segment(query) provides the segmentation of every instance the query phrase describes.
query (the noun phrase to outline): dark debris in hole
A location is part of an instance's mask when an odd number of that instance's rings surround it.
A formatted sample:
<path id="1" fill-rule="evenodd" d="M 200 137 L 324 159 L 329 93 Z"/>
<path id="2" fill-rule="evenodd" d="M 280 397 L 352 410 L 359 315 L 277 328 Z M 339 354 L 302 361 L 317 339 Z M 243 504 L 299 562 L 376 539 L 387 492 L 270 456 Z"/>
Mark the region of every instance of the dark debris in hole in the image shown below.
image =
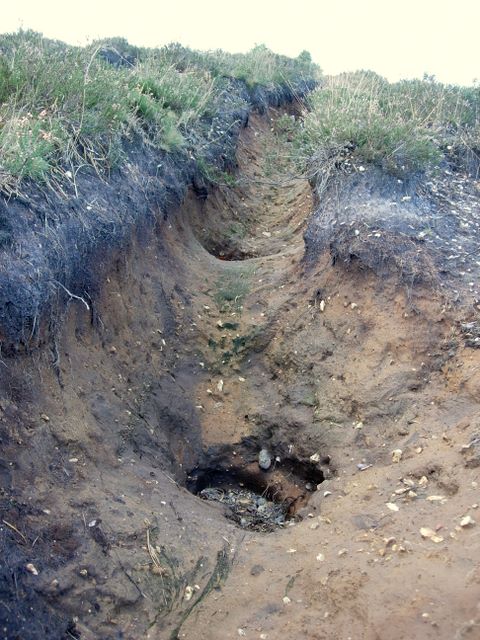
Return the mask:
<path id="1" fill-rule="evenodd" d="M 285 525 L 288 515 L 289 506 L 288 502 L 277 503 L 265 497 L 247 489 L 229 489 L 223 490 L 219 488 L 212 487 L 204 489 L 198 494 L 202 499 L 221 503 L 227 507 L 227 516 L 243 528 L 268 532 Z"/>
<path id="2" fill-rule="evenodd" d="M 234 461 L 223 455 L 221 460 L 212 461 L 207 465 L 193 469 L 187 477 L 187 490 L 204 500 L 215 502 L 225 507 L 225 515 L 244 529 L 270 532 L 287 525 L 289 521 L 295 520 L 297 511 L 308 502 L 309 498 L 324 478 L 322 471 L 313 464 L 286 459 L 282 464 L 276 464 L 266 471 L 261 469 L 257 463 L 236 457 Z"/>
<path id="3" fill-rule="evenodd" d="M 471 322 L 461 323 L 461 330 L 465 340 L 465 346 L 472 348 L 480 348 L 480 321 L 476 320 Z"/>

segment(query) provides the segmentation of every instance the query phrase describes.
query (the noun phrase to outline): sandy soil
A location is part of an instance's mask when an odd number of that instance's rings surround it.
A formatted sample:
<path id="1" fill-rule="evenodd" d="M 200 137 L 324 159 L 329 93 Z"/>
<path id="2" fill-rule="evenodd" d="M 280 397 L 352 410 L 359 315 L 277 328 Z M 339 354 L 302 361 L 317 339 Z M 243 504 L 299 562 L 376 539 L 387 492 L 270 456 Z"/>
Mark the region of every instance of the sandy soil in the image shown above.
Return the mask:
<path id="1" fill-rule="evenodd" d="M 72 305 L 59 344 L 11 365 L 1 407 L 6 459 L 12 463 L 2 476 L 3 495 L 8 501 L 2 532 L 22 551 L 16 573 L 55 610 L 75 620 L 68 637 L 91 638 L 222 640 L 227 638 L 371 640 L 480 638 L 480 446 L 474 442 L 480 435 L 480 351 L 466 347 L 458 321 L 472 320 L 472 299 L 453 304 L 441 288 L 406 288 L 394 276 L 383 280 L 358 263 L 332 265 L 329 255 L 320 255 L 315 264 L 304 264 L 303 230 L 314 203 L 309 183 L 289 176 L 288 143 L 278 138 L 273 109 L 267 117 L 253 116 L 241 139 L 237 187 L 219 186 L 205 202 L 191 194 L 175 219 L 159 220 L 156 239 L 138 238 L 108 273 L 94 325 L 82 305 Z M 300 477 L 285 471 L 278 481 L 284 493 L 296 491 L 295 516 L 285 528 L 269 533 L 243 530 L 224 517 L 222 507 L 201 500 L 184 489 L 188 472 L 222 450 L 255 468 L 255 455 L 264 446 L 278 459 L 279 474 L 291 463 L 316 466 L 325 479 L 314 492 L 307 491 Z M 28 560 L 38 569 L 38 576 L 24 569 Z"/>
<path id="2" fill-rule="evenodd" d="M 269 184 L 268 152 L 279 146 L 267 123 L 256 119 L 246 133 L 241 158 L 242 175 L 249 178 L 230 209 L 247 211 L 248 237 L 241 244 L 255 270 L 241 313 L 234 313 L 243 333 L 268 333 L 259 354 L 247 354 L 238 369 L 223 366 L 198 391 L 205 443 L 235 442 L 259 428 L 275 454 L 286 441 L 301 459 L 316 453 L 331 456 L 331 473 L 301 513 L 304 519 L 283 531 L 267 535 L 247 534 L 225 586 L 198 606 L 181 629 L 180 638 L 336 638 L 341 639 L 480 638 L 480 537 L 476 525 L 460 526 L 466 515 L 477 521 L 479 468 L 461 452 L 478 431 L 479 352 L 461 347 L 456 320 L 465 310 L 452 308 L 431 290 L 406 291 L 393 279 L 382 283 L 366 269 L 333 267 L 326 256 L 312 269 L 303 269 L 302 225 L 312 205 L 309 185 L 296 181 L 281 186 Z M 281 184 L 284 167 L 281 150 L 275 160 L 273 173 Z M 220 377 L 224 384 L 222 393 L 207 394 Z M 216 210 L 207 222 L 216 230 Z M 214 326 L 219 312 L 212 312 Z"/>

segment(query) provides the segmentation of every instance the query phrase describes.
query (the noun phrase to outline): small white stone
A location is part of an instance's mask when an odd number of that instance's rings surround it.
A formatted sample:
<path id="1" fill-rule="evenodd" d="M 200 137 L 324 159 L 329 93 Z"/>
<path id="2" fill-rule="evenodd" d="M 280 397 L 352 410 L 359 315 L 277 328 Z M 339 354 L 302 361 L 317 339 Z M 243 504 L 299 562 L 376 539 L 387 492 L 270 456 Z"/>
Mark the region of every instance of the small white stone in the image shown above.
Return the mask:
<path id="1" fill-rule="evenodd" d="M 392 511 L 397 512 L 399 511 L 399 507 L 396 504 L 392 503 L 386 503 L 387 508 Z"/>
<path id="2" fill-rule="evenodd" d="M 401 458 L 402 458 L 403 452 L 401 449 L 396 449 L 392 451 L 392 462 L 396 463 L 400 462 Z"/>
<path id="3" fill-rule="evenodd" d="M 468 516 L 465 516 L 461 519 L 460 524 L 461 527 L 466 527 L 475 525 L 475 521 L 470 515 L 466 515 Z"/>
<path id="4" fill-rule="evenodd" d="M 31 563 L 27 563 L 25 566 L 26 570 L 33 575 L 37 576 L 39 572 L 38 571 L 35 566 Z"/>

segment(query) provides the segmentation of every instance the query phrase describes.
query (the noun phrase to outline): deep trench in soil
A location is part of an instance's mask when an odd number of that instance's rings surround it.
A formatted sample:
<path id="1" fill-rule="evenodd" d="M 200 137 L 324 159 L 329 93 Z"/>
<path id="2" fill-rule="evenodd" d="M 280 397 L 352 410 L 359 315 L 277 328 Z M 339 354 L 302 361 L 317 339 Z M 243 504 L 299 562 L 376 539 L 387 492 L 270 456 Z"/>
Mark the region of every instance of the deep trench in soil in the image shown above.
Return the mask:
<path id="1" fill-rule="evenodd" d="M 285 185 L 273 120 L 255 115 L 242 133 L 238 173 L 248 176 L 238 188 L 215 188 L 205 203 L 189 193 L 175 217 L 159 221 L 158 237 L 132 241 L 132 248 L 110 272 L 98 308 L 100 323 L 95 328 L 83 305 L 72 299 L 64 333 L 58 343 L 58 370 L 53 372 L 50 352 L 32 373 L 23 363 L 1 370 L 11 394 L 1 400 L 0 434 L 9 462 L 0 466 L 2 486 L 13 487 L 0 526 L 0 548 L 6 561 L 0 577 L 0 595 L 9 594 L 8 606 L 21 622 L 23 635 L 2 636 L 58 640 L 53 624 L 63 625 L 74 639 L 224 640 L 242 635 L 254 638 L 348 638 L 355 627 L 365 639 L 399 640 L 391 630 L 409 628 L 404 637 L 453 639 L 455 619 L 473 620 L 478 579 L 463 548 L 473 549 L 478 528 L 457 524 L 478 506 L 478 399 L 480 395 L 480 349 L 455 360 L 453 321 L 432 290 L 411 294 L 363 269 L 359 260 L 333 265 L 327 250 L 308 271 L 303 234 L 314 204 L 309 183 L 297 181 Z M 443 636 L 423 634 L 433 605 L 446 628 Z M 277 180 L 262 180 L 275 154 Z M 29 636 L 32 606 L 43 620 Z M 418 534 L 420 527 L 428 529 L 445 547 Z M 399 584 L 414 585 L 411 596 L 398 595 Z"/>
<path id="2" fill-rule="evenodd" d="M 246 331 L 244 301 L 249 294 L 255 275 L 262 267 L 262 262 L 283 253 L 290 242 L 296 250 L 303 245 L 301 227 L 309 213 L 308 184 L 304 179 L 293 190 L 283 174 L 290 169 L 279 160 L 275 161 L 276 179 L 264 180 L 263 154 L 268 152 L 262 147 L 277 139 L 268 126 L 268 119 L 253 117 L 253 137 L 257 138 L 260 132 L 262 143 L 255 139 L 256 157 L 243 170 L 240 188 L 218 191 L 211 204 L 207 201 L 200 209 L 200 214 L 189 219 L 202 246 L 215 259 L 216 285 L 219 289 L 215 297 L 221 316 L 208 340 L 209 347 L 215 351 L 217 359 L 212 368 L 218 368 L 220 374 L 228 376 L 249 367 L 253 351 L 260 364 L 269 339 L 263 343 L 264 328 L 251 327 Z M 291 451 L 268 446 L 269 435 L 260 426 L 254 441 L 247 438 L 232 445 L 222 442 L 222 430 L 217 430 L 215 446 L 203 453 L 202 462 L 187 471 L 185 487 L 200 499 L 221 505 L 226 517 L 245 529 L 273 531 L 301 520 L 300 512 L 325 479 L 323 468 L 328 468 L 330 457 L 324 454 L 312 460 L 298 457 Z M 269 458 L 268 469 L 258 463 L 263 451 Z M 219 406 L 226 399 L 221 390 L 217 399 Z M 244 233 L 240 236 L 235 233 L 240 223 Z M 268 309 L 268 295 L 261 303 Z M 282 277 L 282 263 L 278 267 L 278 275 Z M 300 212 L 294 210 L 299 204 L 303 205 Z M 287 219 L 283 217 L 288 202 Z M 250 151 L 245 144 L 244 151 L 248 155 Z M 238 222 L 240 209 L 242 223 Z M 273 244 L 271 226 L 275 237 Z"/>

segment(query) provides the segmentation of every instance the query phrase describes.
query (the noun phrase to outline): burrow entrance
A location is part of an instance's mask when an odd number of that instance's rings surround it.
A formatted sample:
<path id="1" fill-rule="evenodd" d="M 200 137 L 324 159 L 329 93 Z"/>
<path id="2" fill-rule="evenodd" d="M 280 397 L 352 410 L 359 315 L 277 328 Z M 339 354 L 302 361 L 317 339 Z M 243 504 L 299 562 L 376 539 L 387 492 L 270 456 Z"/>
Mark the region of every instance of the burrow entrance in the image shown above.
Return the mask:
<path id="1" fill-rule="evenodd" d="M 241 453 L 238 448 L 233 448 L 229 451 L 213 452 L 207 456 L 207 460 L 190 471 L 187 476 L 186 486 L 189 491 L 204 500 L 218 503 L 224 507 L 226 517 L 234 521 L 242 528 L 267 532 L 284 527 L 291 521 L 299 518 L 298 511 L 307 504 L 309 499 L 325 478 L 323 470 L 315 463 L 290 459 L 271 458 L 271 463 L 268 469 L 261 469 L 258 453 L 254 456 L 249 452 Z"/>

